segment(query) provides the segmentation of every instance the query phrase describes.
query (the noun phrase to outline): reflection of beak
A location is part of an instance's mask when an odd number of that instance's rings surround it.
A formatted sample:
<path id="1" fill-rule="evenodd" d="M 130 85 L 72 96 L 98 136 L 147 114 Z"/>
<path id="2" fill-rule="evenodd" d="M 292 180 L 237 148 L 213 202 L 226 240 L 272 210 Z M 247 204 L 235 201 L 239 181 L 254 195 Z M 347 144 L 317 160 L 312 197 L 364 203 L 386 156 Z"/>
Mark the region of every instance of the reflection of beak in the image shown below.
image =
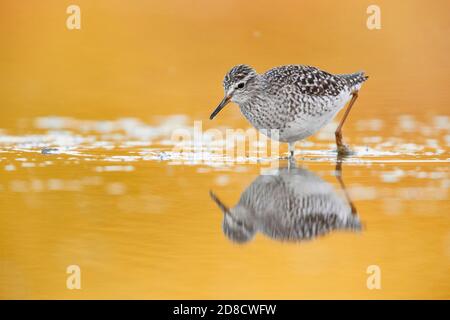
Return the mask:
<path id="1" fill-rule="evenodd" d="M 221 200 L 211 191 L 209 192 L 210 196 L 212 199 L 218 206 L 224 214 L 230 214 L 229 209 L 226 205 L 221 202 Z"/>
<path id="2" fill-rule="evenodd" d="M 231 95 L 226 95 L 214 111 L 210 116 L 210 120 L 212 120 L 225 106 L 229 103 L 231 99 Z"/>

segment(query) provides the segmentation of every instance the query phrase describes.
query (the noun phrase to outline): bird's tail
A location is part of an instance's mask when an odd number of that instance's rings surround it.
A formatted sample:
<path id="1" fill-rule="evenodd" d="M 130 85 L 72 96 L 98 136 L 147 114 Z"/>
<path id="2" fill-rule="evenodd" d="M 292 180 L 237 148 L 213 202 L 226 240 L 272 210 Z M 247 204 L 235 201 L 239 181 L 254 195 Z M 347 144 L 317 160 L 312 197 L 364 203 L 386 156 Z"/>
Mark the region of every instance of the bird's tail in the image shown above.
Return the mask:
<path id="1" fill-rule="evenodd" d="M 341 75 L 339 76 L 344 79 L 350 87 L 353 87 L 362 83 L 368 79 L 368 76 L 362 71 L 354 73 Z"/>

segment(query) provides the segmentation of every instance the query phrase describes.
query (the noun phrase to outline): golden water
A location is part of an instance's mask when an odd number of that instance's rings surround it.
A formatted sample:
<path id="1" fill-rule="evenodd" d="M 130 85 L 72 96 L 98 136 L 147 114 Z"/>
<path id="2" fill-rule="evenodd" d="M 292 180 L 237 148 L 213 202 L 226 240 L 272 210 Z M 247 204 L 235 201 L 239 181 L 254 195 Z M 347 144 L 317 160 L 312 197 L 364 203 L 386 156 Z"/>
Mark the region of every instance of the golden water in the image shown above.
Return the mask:
<path id="1" fill-rule="evenodd" d="M 47 0 L 22 2 L 5 1 L 0 4 L 0 71 L 0 298 L 443 298 L 450 298 L 449 148 L 450 144 L 449 91 L 449 6 L 447 1 L 377 1 L 382 10 L 382 30 L 370 31 L 365 27 L 367 1 L 334 2 L 268 1 L 198 1 L 187 4 L 184 0 L 163 2 L 77 1 L 82 11 L 82 30 L 70 31 L 65 28 L 65 3 Z M 264 159 L 259 163 L 222 162 L 216 159 L 192 160 L 196 150 L 186 154 L 173 153 L 172 133 L 179 128 L 189 130 L 196 121 L 203 120 L 203 128 L 248 128 L 235 106 L 228 106 L 213 123 L 207 117 L 222 97 L 221 80 L 228 67 L 238 63 L 250 63 L 260 72 L 274 65 L 293 63 L 311 64 L 338 74 L 364 69 L 370 75 L 344 129 L 344 138 L 357 153 L 343 162 L 343 180 L 363 224 L 362 232 L 334 232 L 307 242 L 281 242 L 260 233 L 243 246 L 231 242 L 222 231 L 222 214 L 208 194 L 212 189 L 229 207 L 237 203 L 241 194 L 271 161 Z M 297 146 L 297 163 L 332 184 L 339 195 L 344 196 L 334 172 L 333 131 L 336 122 Z M 81 266 L 82 290 L 66 289 L 66 267 L 73 264 Z M 369 290 L 366 285 L 368 265 L 381 267 L 381 290 Z M 42 154 L 42 148 L 55 148 L 50 154 Z M 202 148 L 208 148 L 210 142 L 202 141 Z"/>

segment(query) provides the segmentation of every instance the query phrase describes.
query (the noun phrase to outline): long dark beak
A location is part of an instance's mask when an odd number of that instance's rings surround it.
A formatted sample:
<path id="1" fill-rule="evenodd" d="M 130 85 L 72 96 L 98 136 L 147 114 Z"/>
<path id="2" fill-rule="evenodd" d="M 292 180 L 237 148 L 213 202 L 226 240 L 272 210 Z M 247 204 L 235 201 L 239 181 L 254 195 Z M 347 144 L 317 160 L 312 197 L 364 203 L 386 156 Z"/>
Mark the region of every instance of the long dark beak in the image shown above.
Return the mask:
<path id="1" fill-rule="evenodd" d="M 230 212 L 228 207 L 224 204 L 223 203 L 211 190 L 209 193 L 213 201 L 214 201 L 224 214 L 229 214 Z"/>
<path id="2" fill-rule="evenodd" d="M 227 105 L 230 101 L 231 100 L 231 96 L 225 96 L 223 99 L 210 116 L 210 120 L 211 120 Z"/>

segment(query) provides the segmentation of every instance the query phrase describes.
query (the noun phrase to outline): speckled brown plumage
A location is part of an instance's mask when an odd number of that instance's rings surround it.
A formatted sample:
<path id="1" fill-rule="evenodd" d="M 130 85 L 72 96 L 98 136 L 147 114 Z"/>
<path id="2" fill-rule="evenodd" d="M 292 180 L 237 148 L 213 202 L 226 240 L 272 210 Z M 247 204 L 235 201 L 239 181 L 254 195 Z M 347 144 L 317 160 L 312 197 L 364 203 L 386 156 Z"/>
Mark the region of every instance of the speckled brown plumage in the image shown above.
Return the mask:
<path id="1" fill-rule="evenodd" d="M 242 113 L 251 124 L 259 130 L 267 132 L 269 136 L 283 142 L 293 143 L 311 135 L 331 121 L 334 117 L 356 93 L 367 78 L 363 72 L 340 75 L 335 75 L 311 66 L 297 65 L 289 65 L 273 68 L 262 74 L 258 74 L 254 69 L 246 65 L 237 65 L 228 72 L 223 81 L 225 97 L 221 104 L 210 117 L 212 120 L 228 101 L 232 101 L 238 104 Z M 272 135 L 270 130 L 276 132 L 276 136 Z"/>

